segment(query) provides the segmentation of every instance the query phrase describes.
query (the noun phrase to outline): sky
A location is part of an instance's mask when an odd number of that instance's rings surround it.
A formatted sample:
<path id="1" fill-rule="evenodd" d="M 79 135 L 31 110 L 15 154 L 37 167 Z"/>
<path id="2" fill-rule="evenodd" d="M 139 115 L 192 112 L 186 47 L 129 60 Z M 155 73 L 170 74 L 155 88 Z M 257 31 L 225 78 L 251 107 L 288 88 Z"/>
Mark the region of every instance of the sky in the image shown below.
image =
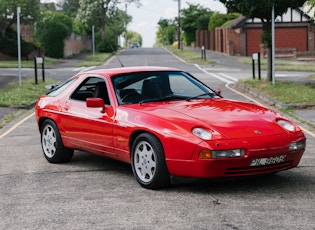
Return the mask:
<path id="1" fill-rule="evenodd" d="M 178 0 L 140 0 L 142 6 L 138 8 L 133 4 L 127 4 L 127 13 L 133 17 L 132 22 L 128 24 L 127 29 L 139 33 L 142 37 L 142 47 L 152 47 L 155 42 L 156 32 L 158 28 L 158 24 L 157 24 L 160 19 L 173 19 L 178 16 Z M 226 13 L 225 6 L 217 0 L 181 0 L 181 9 L 189 8 L 186 2 L 188 2 L 191 4 L 199 4 L 203 7 L 208 8 L 213 11 L 217 12 Z M 58 0 L 41 0 L 41 2 L 58 2 Z M 122 10 L 125 10 L 125 6 L 126 5 L 122 4 Z"/>

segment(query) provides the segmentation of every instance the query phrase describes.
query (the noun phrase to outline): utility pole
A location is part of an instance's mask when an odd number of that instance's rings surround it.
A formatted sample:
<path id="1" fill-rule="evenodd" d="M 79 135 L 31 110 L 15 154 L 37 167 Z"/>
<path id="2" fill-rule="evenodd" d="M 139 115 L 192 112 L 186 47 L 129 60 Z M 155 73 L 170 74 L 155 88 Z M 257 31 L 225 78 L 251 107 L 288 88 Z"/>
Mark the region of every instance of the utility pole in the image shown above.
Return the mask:
<path id="1" fill-rule="evenodd" d="M 275 85 L 275 18 L 274 5 L 273 3 L 272 11 L 272 15 L 271 19 L 272 21 L 271 25 L 272 37 L 272 68 L 271 66 L 272 70 L 272 84 Z"/>
<path id="2" fill-rule="evenodd" d="M 21 8 L 19 7 L 17 7 L 17 33 L 18 49 L 18 61 L 19 73 L 18 71 L 19 79 L 19 87 L 21 87 L 21 49 L 20 32 L 20 18 Z"/>
<path id="3" fill-rule="evenodd" d="M 181 47 L 181 0 L 176 0 L 174 1 L 178 1 L 178 30 L 177 28 L 178 36 L 178 49 L 182 48 Z"/>

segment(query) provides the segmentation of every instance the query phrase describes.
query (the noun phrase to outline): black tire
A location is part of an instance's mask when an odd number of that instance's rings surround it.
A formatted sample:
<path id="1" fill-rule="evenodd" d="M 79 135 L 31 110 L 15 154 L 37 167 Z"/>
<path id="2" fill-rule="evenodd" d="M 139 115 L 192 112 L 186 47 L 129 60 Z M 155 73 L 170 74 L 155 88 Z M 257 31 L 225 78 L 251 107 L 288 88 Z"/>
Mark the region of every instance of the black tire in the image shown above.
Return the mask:
<path id="1" fill-rule="evenodd" d="M 137 181 L 142 187 L 150 189 L 156 189 L 170 186 L 170 176 L 166 165 L 165 158 L 164 150 L 162 145 L 158 138 L 151 134 L 147 133 L 141 133 L 135 140 L 132 147 L 131 158 L 131 162 L 133 173 Z"/>
<path id="2" fill-rule="evenodd" d="M 41 128 L 41 144 L 44 155 L 48 162 L 53 163 L 61 163 L 68 162 L 71 160 L 74 151 L 65 147 L 63 144 L 58 128 L 54 121 L 48 119 L 48 120 L 44 121 L 44 122 Z"/>

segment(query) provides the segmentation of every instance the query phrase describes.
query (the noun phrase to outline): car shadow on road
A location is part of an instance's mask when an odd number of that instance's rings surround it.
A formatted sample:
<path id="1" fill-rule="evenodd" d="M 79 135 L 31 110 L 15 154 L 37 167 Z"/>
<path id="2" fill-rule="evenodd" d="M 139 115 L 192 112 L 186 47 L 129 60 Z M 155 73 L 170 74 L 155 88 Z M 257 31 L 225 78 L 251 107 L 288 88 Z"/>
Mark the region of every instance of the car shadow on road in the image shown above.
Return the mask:
<path id="1" fill-rule="evenodd" d="M 160 191 L 175 192 L 179 192 L 210 193 L 215 194 L 219 193 L 234 194 L 241 193 L 245 194 L 270 193 L 280 191 L 283 193 L 287 191 L 291 192 L 295 190 L 299 191 L 301 187 L 308 190 L 315 189 L 315 177 L 311 175 L 307 167 L 299 167 L 290 170 L 284 171 L 274 174 L 244 178 L 233 178 L 221 180 L 214 180 L 212 179 L 192 181 L 187 182 L 183 181 L 178 182 L 170 187 L 165 189 L 161 189 Z M 123 176 L 130 177 L 130 180 L 134 180 L 131 168 L 129 164 L 108 158 L 80 151 L 76 151 L 71 161 L 67 163 L 69 167 L 77 168 L 81 171 L 85 171 L 89 172 L 96 171 L 112 171 Z"/>

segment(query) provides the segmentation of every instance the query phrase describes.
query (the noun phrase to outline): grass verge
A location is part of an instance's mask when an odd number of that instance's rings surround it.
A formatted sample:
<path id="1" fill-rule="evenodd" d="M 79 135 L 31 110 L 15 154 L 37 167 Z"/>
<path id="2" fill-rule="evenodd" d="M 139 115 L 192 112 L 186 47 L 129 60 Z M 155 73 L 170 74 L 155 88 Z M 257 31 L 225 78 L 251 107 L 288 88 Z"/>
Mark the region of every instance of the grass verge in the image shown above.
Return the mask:
<path id="1" fill-rule="evenodd" d="M 55 80 L 48 78 L 47 78 L 45 82 L 39 81 L 37 86 L 35 83 L 33 78 L 26 78 L 28 79 L 23 79 L 21 83 L 21 87 L 19 87 L 19 83 L 17 82 L 13 82 L 8 84 L 5 88 L 0 90 L 0 106 L 3 107 L 17 107 L 26 106 L 30 104 L 36 100 L 39 96 L 47 92 L 48 91 L 45 87 L 45 85 L 50 84 L 54 84 Z"/>
<path id="2" fill-rule="evenodd" d="M 77 65 L 77 67 L 90 66 L 98 66 L 103 64 L 108 58 L 112 56 L 112 53 L 96 53 L 98 54 L 87 56 L 84 60 L 80 61 Z"/>
<path id="3" fill-rule="evenodd" d="M 166 46 L 167 49 L 175 55 L 184 60 L 188 63 L 193 63 L 203 65 L 212 65 L 216 62 L 212 60 L 202 60 L 201 57 L 201 53 L 194 52 L 184 49 L 178 49 L 177 47 L 171 46 Z"/>
<path id="4" fill-rule="evenodd" d="M 18 68 L 18 60 L 13 60 L 15 61 L 1 61 L 0 64 L 0 68 Z M 34 60 L 25 60 L 21 61 L 21 67 L 24 68 L 34 68 Z M 45 66 L 49 66 L 54 64 L 60 61 L 58 60 L 49 58 L 45 58 L 44 64 Z"/>
<path id="5" fill-rule="evenodd" d="M 287 104 L 313 105 L 315 104 L 314 97 L 315 99 L 315 91 L 313 86 L 309 84 L 301 84 L 289 81 L 276 81 L 274 86 L 271 82 L 264 80 L 258 80 L 249 79 L 245 80 L 240 80 L 239 83 L 255 90 L 280 102 Z"/>

